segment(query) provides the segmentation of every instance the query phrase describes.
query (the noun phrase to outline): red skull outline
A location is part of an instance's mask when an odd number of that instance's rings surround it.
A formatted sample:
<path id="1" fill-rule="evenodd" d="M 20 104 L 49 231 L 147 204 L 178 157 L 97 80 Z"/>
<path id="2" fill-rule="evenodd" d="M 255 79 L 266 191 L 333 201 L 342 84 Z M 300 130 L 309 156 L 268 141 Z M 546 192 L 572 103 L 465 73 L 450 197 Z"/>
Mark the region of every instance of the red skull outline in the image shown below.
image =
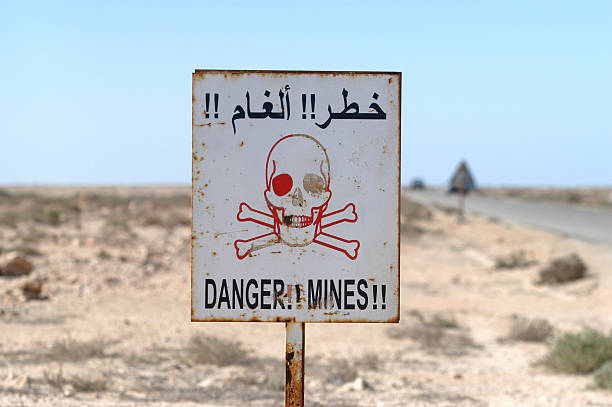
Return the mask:
<path id="1" fill-rule="evenodd" d="M 325 229 L 342 222 L 356 222 L 358 218 L 353 202 L 341 209 L 326 214 L 327 207 L 332 194 L 330 187 L 331 182 L 329 158 L 323 145 L 313 137 L 305 134 L 292 134 L 282 138 L 275 143 L 270 150 L 266 161 L 266 188 L 264 195 L 269 213 L 254 209 L 244 202 L 239 205 L 237 220 L 241 222 L 252 222 L 272 229 L 269 233 L 244 240 L 235 240 L 234 245 L 238 259 L 243 259 L 255 251 L 274 244 L 281 243 L 293 247 L 302 247 L 315 243 L 342 252 L 351 260 L 356 259 L 360 245 L 359 241 L 346 239 L 324 232 Z"/>

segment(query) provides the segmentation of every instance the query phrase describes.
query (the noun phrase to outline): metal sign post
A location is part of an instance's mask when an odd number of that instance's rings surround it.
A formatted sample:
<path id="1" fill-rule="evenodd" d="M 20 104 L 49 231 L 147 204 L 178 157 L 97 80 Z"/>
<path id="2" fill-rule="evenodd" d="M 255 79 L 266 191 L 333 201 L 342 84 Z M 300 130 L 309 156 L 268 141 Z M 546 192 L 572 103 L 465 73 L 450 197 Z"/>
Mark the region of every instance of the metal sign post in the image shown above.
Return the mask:
<path id="1" fill-rule="evenodd" d="M 288 322 L 286 325 L 286 362 L 285 385 L 285 407 L 303 407 L 304 403 L 304 383 L 305 343 L 305 323 L 295 322 Z"/>
<path id="2" fill-rule="evenodd" d="M 396 72 L 333 72 L 197 70 L 192 77 L 192 170 L 191 321 L 286 322 L 286 406 L 302 406 L 304 395 L 304 331 L 306 322 L 399 322 L 399 235 L 401 74 Z"/>
<path id="3" fill-rule="evenodd" d="M 465 187 L 461 187 L 459 191 L 458 198 L 458 221 L 461 222 L 466 218 L 464 218 L 465 206 L 466 191 Z"/>

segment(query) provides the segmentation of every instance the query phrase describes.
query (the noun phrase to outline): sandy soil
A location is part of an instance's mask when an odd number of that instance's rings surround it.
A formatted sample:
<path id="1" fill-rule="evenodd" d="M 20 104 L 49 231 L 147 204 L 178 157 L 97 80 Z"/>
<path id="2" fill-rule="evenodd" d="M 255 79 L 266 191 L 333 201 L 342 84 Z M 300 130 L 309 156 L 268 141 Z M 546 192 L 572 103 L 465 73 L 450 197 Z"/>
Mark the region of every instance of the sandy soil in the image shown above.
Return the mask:
<path id="1" fill-rule="evenodd" d="M 189 201 L 187 189 L 146 190 L 48 189 L 37 191 L 48 198 L 25 195 L 15 198 L 22 190 L 12 188 L 13 198 L 0 196 L 0 267 L 22 251 L 35 268 L 30 275 L 12 278 L 0 276 L 0 406 L 283 406 L 284 330 L 283 324 L 197 323 L 189 322 Z M 514 316 L 546 319 L 559 333 L 587 326 L 609 331 L 612 327 L 612 250 L 608 247 L 582 243 L 543 232 L 472 217 L 459 224 L 454 215 L 431 208 L 432 218 L 408 219 L 401 245 L 401 322 L 397 324 L 307 324 L 306 406 L 612 406 L 612 394 L 590 389 L 591 376 L 556 374 L 537 364 L 549 350 L 549 344 L 505 340 Z M 577 252 L 589 266 L 588 278 L 559 286 L 535 285 L 538 270 L 554 256 Z M 223 365 L 196 363 L 189 345 L 192 336 L 219 337 L 235 354 L 243 352 L 249 359 Z M 521 249 L 533 264 L 518 269 L 495 270 L 495 258 Z M 43 282 L 43 300 L 25 300 L 20 286 L 39 277 Z M 234 341 L 242 342 L 245 352 Z"/>

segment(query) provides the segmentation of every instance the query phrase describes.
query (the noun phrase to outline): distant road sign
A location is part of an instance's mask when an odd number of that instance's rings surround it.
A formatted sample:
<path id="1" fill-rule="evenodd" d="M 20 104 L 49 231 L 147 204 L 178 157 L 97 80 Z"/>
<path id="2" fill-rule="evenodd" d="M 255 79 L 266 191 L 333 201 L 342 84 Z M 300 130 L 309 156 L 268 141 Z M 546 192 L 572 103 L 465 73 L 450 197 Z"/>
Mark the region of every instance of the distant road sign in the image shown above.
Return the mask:
<path id="1" fill-rule="evenodd" d="M 461 161 L 461 162 L 457 169 L 451 178 L 449 188 L 449 192 L 457 192 L 466 193 L 476 188 L 476 185 L 473 177 L 467 165 L 466 161 Z"/>
<path id="2" fill-rule="evenodd" d="M 192 321 L 391 322 L 399 320 L 399 233 L 400 143 L 400 73 L 260 71 L 198 71 L 193 74 L 193 99 L 192 112 L 193 134 Z"/>

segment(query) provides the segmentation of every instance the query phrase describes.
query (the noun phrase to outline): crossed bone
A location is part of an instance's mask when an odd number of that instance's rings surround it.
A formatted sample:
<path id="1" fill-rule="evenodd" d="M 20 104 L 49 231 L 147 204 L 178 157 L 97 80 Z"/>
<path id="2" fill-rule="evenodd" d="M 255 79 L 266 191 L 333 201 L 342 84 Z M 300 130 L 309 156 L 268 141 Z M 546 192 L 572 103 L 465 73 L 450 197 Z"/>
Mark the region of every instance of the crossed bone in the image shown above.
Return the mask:
<path id="1" fill-rule="evenodd" d="M 247 221 L 271 228 L 274 231 L 246 240 L 235 240 L 234 245 L 238 258 L 243 259 L 251 253 L 262 248 L 281 242 L 277 234 L 274 230 L 274 220 L 273 216 L 265 212 L 254 209 L 244 202 L 240 204 L 237 216 L 238 221 L 245 222 Z M 358 240 L 347 240 L 321 231 L 326 228 L 342 222 L 356 222 L 357 218 L 354 203 L 349 203 L 342 209 L 323 215 L 321 221 L 321 230 L 316 236 L 313 242 L 344 253 L 348 257 L 353 260 L 357 257 L 360 244 Z"/>

